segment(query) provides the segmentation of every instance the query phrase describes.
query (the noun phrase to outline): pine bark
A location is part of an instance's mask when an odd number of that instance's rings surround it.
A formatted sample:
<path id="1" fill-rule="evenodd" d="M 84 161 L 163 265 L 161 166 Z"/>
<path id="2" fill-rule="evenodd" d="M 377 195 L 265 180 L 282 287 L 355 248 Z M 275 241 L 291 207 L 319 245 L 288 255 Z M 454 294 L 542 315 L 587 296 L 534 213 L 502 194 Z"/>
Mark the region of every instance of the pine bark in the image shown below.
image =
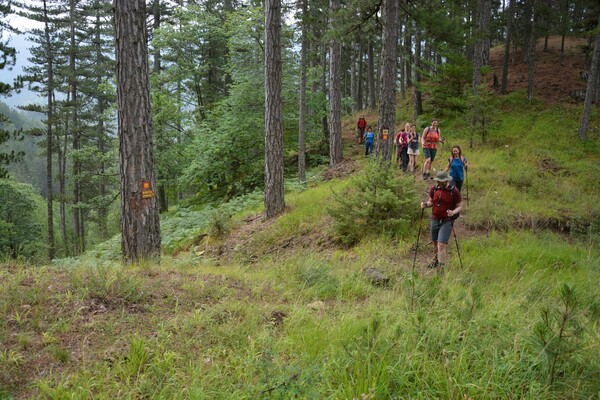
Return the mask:
<path id="1" fill-rule="evenodd" d="M 534 90 L 535 68 L 535 55 L 537 38 L 536 35 L 536 0 L 529 0 L 530 18 L 530 29 L 529 31 L 530 35 L 528 41 L 527 61 L 528 69 L 528 85 L 527 98 L 529 102 L 532 102 L 534 97 Z"/>
<path id="2" fill-rule="evenodd" d="M 374 54 L 373 41 L 369 39 L 368 46 L 368 60 L 367 69 L 368 67 L 367 76 L 367 86 L 368 84 L 367 93 L 368 96 L 367 101 L 367 105 L 370 110 L 374 110 L 376 105 L 375 82 L 375 67 Z"/>
<path id="3" fill-rule="evenodd" d="M 281 0 L 266 0 L 265 15 L 265 136 L 265 196 L 264 200 L 265 214 L 266 219 L 274 217 L 282 212 L 285 206 L 284 199 L 283 141 L 283 136 L 281 90 L 282 64 L 281 55 Z"/>
<path id="4" fill-rule="evenodd" d="M 330 104 L 329 121 L 329 130 L 330 136 L 329 147 L 329 162 L 330 168 L 342 161 L 341 123 L 341 44 L 337 38 L 330 39 L 329 92 L 329 100 Z M 330 10 L 334 13 L 340 8 L 340 0 L 330 0 Z M 331 20 L 335 23 L 335 17 Z"/>
<path id="5" fill-rule="evenodd" d="M 578 131 L 578 135 L 581 140 L 587 140 L 587 134 L 592 104 L 592 100 L 594 96 L 595 86 L 597 79 L 598 69 L 600 66 L 600 33 L 595 38 L 595 43 L 591 66 L 586 89 L 586 93 L 582 115 L 580 122 L 580 126 Z M 600 29 L 600 20 L 597 28 Z"/>
<path id="6" fill-rule="evenodd" d="M 146 15 L 146 5 L 144 0 L 114 0 L 116 36 L 116 67 L 119 139 L 121 190 L 121 243 L 123 259 L 127 263 L 134 263 L 147 259 L 158 260 L 161 252 L 160 226 L 154 167 L 152 127 L 150 109 Z"/>
<path id="7" fill-rule="evenodd" d="M 47 162 L 46 166 L 47 204 L 47 221 L 48 229 L 47 234 L 48 258 L 51 260 L 55 258 L 55 245 L 53 220 L 53 185 L 52 164 L 53 142 L 54 106 L 54 54 L 53 45 L 50 38 L 49 14 L 47 0 L 43 0 L 44 26 L 44 37 L 47 53 L 46 52 L 47 74 L 48 72 L 46 92 L 47 90 L 47 123 L 46 142 Z"/>
<path id="8" fill-rule="evenodd" d="M 361 111 L 364 107 L 364 92 L 363 88 L 364 84 L 364 78 L 363 80 L 364 75 L 363 71 L 364 59 L 364 54 L 362 42 L 359 42 L 358 49 L 358 65 L 357 88 L 357 108 Z"/>
<path id="9" fill-rule="evenodd" d="M 416 121 L 423 112 L 422 100 L 421 91 L 417 88 L 420 81 L 420 69 L 421 47 L 421 41 L 418 29 L 415 25 L 414 36 L 415 45 L 414 62 L 414 77 L 415 81 L 414 90 L 414 120 Z"/>
<path id="10" fill-rule="evenodd" d="M 405 63 L 406 87 L 409 88 L 412 84 L 412 38 L 410 26 L 411 24 L 408 20 L 407 22 L 404 34 L 404 41 Z"/>
<path id="11" fill-rule="evenodd" d="M 352 112 L 358 112 L 358 101 L 357 97 L 358 89 L 357 81 L 358 83 L 357 74 L 357 45 L 355 41 L 352 41 L 350 52 L 350 81 L 351 97 L 353 101 L 352 108 Z"/>
<path id="12" fill-rule="evenodd" d="M 397 0 L 383 0 L 382 14 L 383 28 L 380 83 L 379 102 L 379 132 L 383 132 L 382 128 L 388 129 L 388 136 L 387 140 L 381 140 L 380 148 L 383 160 L 387 161 L 391 161 L 394 130 L 396 101 L 396 80 L 398 29 L 398 4 Z M 382 138 L 382 134 L 378 137 Z"/>
<path id="13" fill-rule="evenodd" d="M 306 178 L 305 172 L 306 168 L 305 142 L 306 134 L 306 108 L 307 64 L 307 54 L 309 44 L 307 34 L 306 18 L 308 11 L 307 4 L 308 0 L 302 0 L 301 4 L 302 16 L 301 27 L 302 31 L 301 46 L 300 71 L 299 119 L 298 152 L 298 177 L 300 182 L 305 182 Z"/>
<path id="14" fill-rule="evenodd" d="M 510 46 L 512 38 L 513 14 L 514 7 L 513 4 L 515 0 L 511 0 L 506 11 L 508 14 L 507 18 L 506 31 L 506 38 L 504 48 L 502 74 L 500 94 L 507 94 L 508 80 L 508 74 L 510 54 Z"/>
<path id="15" fill-rule="evenodd" d="M 69 0 L 70 22 L 69 20 L 70 27 L 69 36 L 70 40 L 69 51 L 69 82 L 71 106 L 71 121 L 72 143 L 73 151 L 77 152 L 81 147 L 79 123 L 78 104 L 78 88 L 76 63 L 77 49 L 75 34 L 75 27 L 76 19 L 75 12 L 76 2 L 73 0 Z M 75 157 L 72 167 L 73 177 L 73 218 L 74 236 L 73 247 L 75 255 L 83 253 L 85 249 L 84 228 L 83 211 L 80 206 L 82 201 L 81 184 L 80 179 L 82 172 L 81 162 Z"/>

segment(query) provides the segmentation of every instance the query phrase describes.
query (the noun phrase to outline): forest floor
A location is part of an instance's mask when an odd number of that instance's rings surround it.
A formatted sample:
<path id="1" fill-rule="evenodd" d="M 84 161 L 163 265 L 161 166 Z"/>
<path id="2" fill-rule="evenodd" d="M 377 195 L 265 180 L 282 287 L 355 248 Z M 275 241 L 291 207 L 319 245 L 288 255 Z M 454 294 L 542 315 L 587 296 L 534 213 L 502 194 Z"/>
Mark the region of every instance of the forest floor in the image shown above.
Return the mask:
<path id="1" fill-rule="evenodd" d="M 554 105 L 562 103 L 575 103 L 581 101 L 571 96 L 575 92 L 585 89 L 587 81 L 582 78 L 582 73 L 586 70 L 585 66 L 586 54 L 591 57 L 591 49 L 586 39 L 569 37 L 565 38 L 564 50 L 561 55 L 562 36 L 551 36 L 548 40 L 547 47 L 545 51 L 544 39 L 539 39 L 536 47 L 534 85 L 534 95 L 539 96 L 548 105 Z M 528 66 L 521 49 L 511 50 L 508 73 L 508 92 L 528 88 Z M 504 51 L 504 45 L 494 47 L 490 51 L 490 65 L 493 71 L 488 77 L 488 83 L 492 88 L 494 76 L 501 82 Z M 499 87 L 494 88 L 499 92 Z"/>

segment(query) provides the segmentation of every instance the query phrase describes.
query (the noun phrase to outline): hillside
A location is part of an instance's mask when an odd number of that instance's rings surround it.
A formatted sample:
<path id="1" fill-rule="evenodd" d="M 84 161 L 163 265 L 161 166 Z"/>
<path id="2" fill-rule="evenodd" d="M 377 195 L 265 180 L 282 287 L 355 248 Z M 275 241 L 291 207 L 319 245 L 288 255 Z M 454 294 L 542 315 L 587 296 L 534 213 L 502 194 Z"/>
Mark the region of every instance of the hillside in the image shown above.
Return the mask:
<path id="1" fill-rule="evenodd" d="M 396 231 L 380 231 L 376 225 L 361 225 L 360 240 L 351 246 L 342 244 L 329 208 L 357 195 L 357 182 L 373 169 L 352 137 L 355 115 L 344 119 L 344 149 L 347 159 L 335 169 L 313 168 L 305 186 L 289 179 L 285 213 L 272 221 L 261 220 L 261 194 L 254 194 L 212 210 L 173 209 L 161 222 L 165 255 L 160 265 L 121 266 L 118 262 L 118 240 L 114 240 L 77 259 L 63 260 L 42 268 L 9 261 L 0 267 L 0 398 L 38 398 L 329 399 L 443 398 L 452 399 L 591 399 L 600 392 L 600 248 L 600 189 L 595 181 L 600 174 L 600 145 L 595 139 L 582 143 L 563 133 L 576 131 L 580 107 L 561 94 L 528 104 L 519 81 L 520 65 L 516 56 L 509 96 L 494 96 L 487 141 L 476 135 L 474 149 L 469 149 L 468 115 L 441 118 L 441 128 L 449 142 L 433 166 L 442 170 L 451 144 L 460 144 L 469 160 L 468 202 L 449 244 L 451 262 L 443 272 L 425 267 L 432 254 L 426 219 L 419 220 L 418 202 L 431 183 L 393 170 L 393 179 L 407 189 L 406 206 Z M 554 51 L 539 57 L 537 91 L 550 94 L 558 55 Z M 402 121 L 411 115 L 410 100 L 401 101 L 397 116 Z M 597 139 L 600 116 L 593 112 L 590 136 Z M 565 71 L 561 89 L 567 92 L 575 83 Z M 379 281 L 364 272 L 371 267 L 387 277 Z M 575 62 L 577 51 L 571 46 L 571 60 Z M 376 121 L 375 114 L 367 112 L 367 120 Z"/>
<path id="2" fill-rule="evenodd" d="M 564 53 L 561 55 L 561 44 L 562 38 L 558 36 L 551 36 L 548 41 L 548 47 L 544 52 L 544 39 L 539 39 L 536 47 L 535 64 L 534 94 L 548 105 L 555 105 L 563 103 L 573 103 L 583 101 L 573 96 L 574 93 L 585 89 L 587 81 L 583 78 L 585 69 L 586 52 L 588 48 L 588 57 L 592 57 L 586 39 L 566 37 L 564 47 Z M 511 50 L 508 77 L 508 88 L 509 92 L 517 90 L 527 90 L 528 80 L 528 71 L 522 50 L 515 51 Z M 492 69 L 492 76 L 496 76 L 500 81 L 502 74 L 502 67 L 504 52 L 503 45 L 490 49 L 490 65 Z"/>

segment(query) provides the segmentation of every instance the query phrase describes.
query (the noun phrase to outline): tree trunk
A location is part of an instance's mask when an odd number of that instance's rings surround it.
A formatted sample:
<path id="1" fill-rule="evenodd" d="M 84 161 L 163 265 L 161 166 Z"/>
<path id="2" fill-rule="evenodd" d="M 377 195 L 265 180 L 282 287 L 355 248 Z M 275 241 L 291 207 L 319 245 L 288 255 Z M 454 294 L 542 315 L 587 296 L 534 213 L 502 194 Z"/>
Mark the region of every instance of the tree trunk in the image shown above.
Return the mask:
<path id="1" fill-rule="evenodd" d="M 490 42 L 490 32 L 491 6 L 491 0 L 479 0 L 482 1 L 481 19 L 480 30 L 482 44 L 481 45 L 481 66 L 489 66 Z"/>
<path id="2" fill-rule="evenodd" d="M 103 158 L 99 167 L 102 178 L 99 184 L 99 194 L 102 201 L 98 208 L 98 223 L 100 236 L 103 240 L 108 238 L 108 205 L 106 204 L 107 186 L 104 178 L 106 171 L 106 162 Z M 98 144 L 97 144 L 100 154 L 104 155 L 107 151 L 105 140 L 106 136 L 104 120 L 104 114 L 106 107 L 106 101 L 104 95 L 100 94 L 98 98 L 97 111 L 98 122 L 97 126 Z M 96 26 L 97 26 L 94 45 L 96 53 L 96 60 L 102 60 L 103 56 L 102 52 L 100 28 L 102 22 L 99 14 L 97 12 L 96 17 Z"/>
<path id="3" fill-rule="evenodd" d="M 403 47 L 401 42 L 400 47 L 399 57 L 398 61 L 400 66 L 400 73 L 401 77 L 400 84 L 401 96 L 403 100 L 406 98 L 406 85 L 405 62 L 405 56 Z M 398 34 L 400 39 L 404 37 L 404 30 L 406 26 L 400 25 Z"/>
<path id="4" fill-rule="evenodd" d="M 52 164 L 53 142 L 52 138 L 53 132 L 52 130 L 54 122 L 54 50 L 50 38 L 49 14 L 46 0 L 43 0 L 44 27 L 44 34 L 47 52 L 47 70 L 48 74 L 47 81 L 47 115 L 46 150 L 47 154 L 46 159 L 46 165 L 47 169 L 46 174 L 47 196 L 47 213 L 48 235 L 47 239 L 48 253 L 48 258 L 51 260 L 55 258 L 55 245 L 53 221 L 53 187 Z"/>
<path id="5" fill-rule="evenodd" d="M 69 126 L 69 120 L 66 118 L 64 132 L 64 139 L 61 139 L 61 135 L 59 131 L 55 130 L 55 143 L 58 170 L 59 196 L 60 229 L 63 248 L 66 256 L 71 256 L 71 250 L 69 244 L 67 225 L 66 208 L 66 167 L 67 169 L 66 157 Z M 69 102 L 69 95 L 67 95 L 67 102 Z"/>
<path id="6" fill-rule="evenodd" d="M 309 44 L 307 34 L 306 18 L 308 13 L 307 0 L 302 0 L 301 5 L 302 14 L 301 27 L 302 31 L 301 48 L 300 71 L 299 120 L 298 153 L 298 176 L 300 182 L 306 182 L 306 177 L 305 171 L 306 167 L 305 142 L 306 132 L 306 96 L 307 74 L 307 53 Z"/>
<path id="7" fill-rule="evenodd" d="M 481 67 L 489 64 L 489 40 L 488 27 L 491 9 L 490 0 L 478 0 L 478 12 L 476 18 L 476 23 L 475 36 L 476 40 L 474 45 L 473 64 L 473 94 L 477 95 L 481 76 Z"/>
<path id="8" fill-rule="evenodd" d="M 341 44 L 337 38 L 331 38 L 330 43 L 329 94 L 330 110 L 329 115 L 330 125 L 329 130 L 330 134 L 329 149 L 329 162 L 330 168 L 342 161 L 341 121 L 341 92 L 340 88 L 341 82 Z M 330 0 L 330 10 L 335 14 L 340 6 L 340 0 Z M 336 17 L 332 17 L 332 25 L 335 25 Z"/>
<path id="9" fill-rule="evenodd" d="M 121 188 L 121 243 L 123 258 L 126 263 L 133 263 L 148 259 L 159 260 L 161 252 L 160 226 L 154 167 L 152 129 L 150 107 L 146 18 L 146 6 L 144 0 L 114 0 L 116 36 L 116 67 L 120 164 Z"/>
<path id="10" fill-rule="evenodd" d="M 282 109 L 281 90 L 282 69 L 280 32 L 281 28 L 281 0 L 266 0 L 265 15 L 265 118 L 265 192 L 264 205 L 266 219 L 271 218 L 281 213 L 285 209 L 284 192 L 283 143 Z"/>
<path id="11" fill-rule="evenodd" d="M 404 41 L 405 61 L 406 87 L 409 88 L 412 84 L 412 45 L 411 30 L 410 28 L 411 24 L 407 20 L 407 22 L 404 34 Z"/>
<path id="12" fill-rule="evenodd" d="M 534 89 L 535 67 L 536 34 L 536 0 L 529 0 L 530 8 L 530 33 L 527 56 L 528 72 L 528 87 L 527 98 L 529 102 L 532 102 L 534 97 Z"/>
<path id="13" fill-rule="evenodd" d="M 500 93 L 504 95 L 507 94 L 508 78 L 508 74 L 510 54 L 510 45 L 512 37 L 513 13 L 513 4 L 515 0 L 511 0 L 506 11 L 508 14 L 506 29 L 506 39 L 504 47 L 502 74 L 501 86 Z"/>
<path id="14" fill-rule="evenodd" d="M 374 51 L 372 39 L 368 41 L 368 69 L 367 76 L 368 92 L 367 105 L 370 110 L 374 110 L 376 105 L 375 92 L 375 70 Z"/>
<path id="15" fill-rule="evenodd" d="M 76 5 L 74 0 L 69 0 L 70 21 L 69 74 L 69 83 L 71 106 L 71 119 L 72 147 L 75 154 L 81 147 L 80 138 L 79 119 L 77 99 L 78 92 L 76 63 L 77 49 L 75 34 L 75 24 L 79 21 L 76 21 L 75 10 Z M 73 191 L 73 217 L 74 235 L 73 246 L 75 255 L 83 253 L 85 249 L 83 210 L 81 207 L 82 200 L 81 183 L 80 181 L 82 172 L 81 162 L 76 155 L 73 161 L 72 169 Z"/>
<path id="16" fill-rule="evenodd" d="M 420 64 L 421 42 L 419 35 L 418 29 L 415 23 L 414 38 L 415 43 L 414 64 L 414 76 L 415 80 L 414 91 L 414 119 L 416 122 L 418 118 L 423 112 L 421 93 L 422 92 L 418 89 L 418 85 L 420 81 Z"/>
<path id="17" fill-rule="evenodd" d="M 388 130 L 387 141 L 383 135 L 379 135 L 381 142 L 380 147 L 383 160 L 387 161 L 391 161 L 392 155 L 392 147 L 394 132 L 396 100 L 396 78 L 398 30 L 398 0 L 383 0 L 382 14 L 383 26 L 381 65 L 379 101 L 379 132 L 385 133 L 384 129 Z"/>
<path id="18" fill-rule="evenodd" d="M 321 54 L 321 89 L 323 94 L 326 99 L 328 95 L 327 78 L 327 52 L 325 49 L 326 45 L 323 43 Z M 323 115 L 321 120 L 323 129 L 324 139 L 324 143 L 329 147 L 330 134 L 328 120 L 327 116 L 328 112 L 327 104 L 325 101 L 323 104 Z"/>
<path id="19" fill-rule="evenodd" d="M 589 122 L 593 96 L 600 62 L 600 34 L 597 34 L 595 38 L 595 43 L 591 66 L 587 84 L 583 111 L 578 132 L 578 135 L 581 140 L 587 140 L 587 133 Z M 600 29 L 600 20 L 597 27 Z"/>
<path id="20" fill-rule="evenodd" d="M 364 54 L 362 42 L 359 42 L 358 57 L 358 66 L 357 89 L 357 108 L 361 111 L 364 107 L 364 92 L 363 88 L 364 84 L 364 67 L 363 69 L 364 61 Z"/>
<path id="21" fill-rule="evenodd" d="M 561 48 L 560 53 L 562 57 L 564 54 L 564 47 L 565 39 L 567 32 L 568 28 L 569 10 L 570 4 L 569 0 L 564 0 L 564 3 L 565 7 L 561 16 Z"/>
<path id="22" fill-rule="evenodd" d="M 351 45 L 350 54 L 350 81 L 351 97 L 353 101 L 352 104 L 352 112 L 355 113 L 358 111 L 358 105 L 357 92 L 358 94 L 357 85 L 358 80 L 357 77 L 357 62 L 356 58 L 357 54 L 357 44 L 353 41 Z"/>

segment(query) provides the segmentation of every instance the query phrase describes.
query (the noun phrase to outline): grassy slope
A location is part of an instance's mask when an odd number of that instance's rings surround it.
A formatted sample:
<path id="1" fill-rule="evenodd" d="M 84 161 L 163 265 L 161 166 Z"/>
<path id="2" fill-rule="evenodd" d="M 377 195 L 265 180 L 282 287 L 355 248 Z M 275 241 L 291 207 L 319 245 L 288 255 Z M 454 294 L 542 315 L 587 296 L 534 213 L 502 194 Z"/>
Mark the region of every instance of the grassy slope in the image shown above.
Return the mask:
<path id="1" fill-rule="evenodd" d="M 444 275 L 428 274 L 422 266 L 429 249 L 422 246 L 416 275 L 410 272 L 417 229 L 394 242 L 374 236 L 347 250 L 333 244 L 325 211 L 333 190 L 339 191 L 349 184 L 347 178 L 323 182 L 287 195 L 288 212 L 272 223 L 247 217 L 258 210 L 236 213 L 241 207 L 230 208 L 236 225 L 227 238 L 210 237 L 194 246 L 192 225 L 178 235 L 175 221 L 192 219 L 184 209 L 172 215 L 171 229 L 182 245 L 177 255 L 166 257 L 161 266 L 149 265 L 125 268 L 110 263 L 100 266 L 90 258 L 70 261 L 67 267 L 34 268 L 23 265 L 2 265 L 0 275 L 0 396 L 56 398 L 178 398 L 208 399 L 273 398 L 531 398 L 591 398 L 599 392 L 600 253 L 597 246 L 600 209 L 597 205 L 600 149 L 597 135 L 600 118 L 594 113 L 594 139 L 583 144 L 574 139 L 579 107 L 565 106 L 550 109 L 524 104 L 522 93 L 516 93 L 494 105 L 493 128 L 486 145 L 476 136 L 475 149 L 465 152 L 470 161 L 469 204 L 459 228 L 463 270 L 451 243 L 452 265 Z M 549 367 L 556 340 L 545 347 L 536 338 L 536 324 L 542 321 L 542 309 L 561 310 L 560 292 L 565 283 L 576 290 L 577 306 L 555 368 L 555 382 L 549 386 Z M 468 130 L 459 119 L 442 121 L 442 130 L 449 141 L 468 149 Z M 361 271 L 372 265 L 392 278 L 389 287 L 372 287 Z"/>

